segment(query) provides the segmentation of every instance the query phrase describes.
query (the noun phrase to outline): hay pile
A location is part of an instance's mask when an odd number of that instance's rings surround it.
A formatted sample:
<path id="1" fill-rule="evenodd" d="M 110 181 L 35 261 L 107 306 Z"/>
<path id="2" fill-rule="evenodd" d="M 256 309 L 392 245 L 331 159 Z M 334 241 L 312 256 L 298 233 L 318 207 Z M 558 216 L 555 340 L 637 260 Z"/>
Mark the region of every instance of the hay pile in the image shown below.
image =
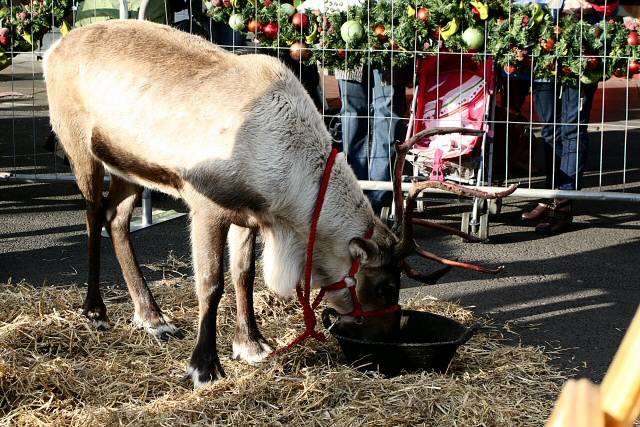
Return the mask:
<path id="1" fill-rule="evenodd" d="M 444 375 L 426 373 L 406 375 L 390 379 L 359 372 L 342 364 L 344 360 L 334 339 L 324 344 L 310 341 L 255 368 L 229 359 L 235 316 L 234 297 L 228 288 L 219 310 L 218 343 L 227 378 L 195 392 L 189 384 L 180 384 L 193 346 L 197 315 L 197 307 L 191 282 L 185 278 L 173 277 L 154 283 L 152 289 L 160 304 L 186 333 L 185 339 L 161 343 L 131 326 L 132 306 L 125 290 L 109 288 L 104 292 L 113 328 L 105 332 L 97 332 L 77 313 L 85 292 L 83 287 L 47 288 L 36 289 L 25 284 L 0 284 L 0 425 L 165 425 L 169 426 L 225 424 L 242 425 L 359 425 L 508 426 L 543 425 L 564 378 L 549 366 L 547 357 L 537 348 L 504 346 L 497 337 L 477 336 L 459 350 L 449 373 Z M 285 344 L 303 328 L 300 311 L 295 303 L 279 301 L 259 286 L 255 297 L 257 319 L 266 338 L 280 345 Z M 427 298 L 416 298 L 409 305 L 453 317 L 468 324 L 474 320 L 472 314 L 462 307 Z"/>

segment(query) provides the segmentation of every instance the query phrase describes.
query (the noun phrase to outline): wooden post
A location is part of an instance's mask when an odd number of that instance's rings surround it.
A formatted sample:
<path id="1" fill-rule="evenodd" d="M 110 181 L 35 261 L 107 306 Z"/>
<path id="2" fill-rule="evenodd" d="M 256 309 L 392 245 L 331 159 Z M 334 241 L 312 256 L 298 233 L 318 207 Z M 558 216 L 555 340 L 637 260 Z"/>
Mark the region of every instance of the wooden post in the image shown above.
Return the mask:
<path id="1" fill-rule="evenodd" d="M 606 418 L 606 427 L 621 427 L 631 426 L 640 413 L 640 307 L 639 307 L 607 372 L 601 385 L 601 406 Z"/>
<path id="2" fill-rule="evenodd" d="M 608 370 L 600 387 L 585 379 L 576 380 L 572 379 L 567 381 L 564 386 L 548 421 L 545 427 L 631 427 L 634 421 L 640 414 L 640 305 Z"/>

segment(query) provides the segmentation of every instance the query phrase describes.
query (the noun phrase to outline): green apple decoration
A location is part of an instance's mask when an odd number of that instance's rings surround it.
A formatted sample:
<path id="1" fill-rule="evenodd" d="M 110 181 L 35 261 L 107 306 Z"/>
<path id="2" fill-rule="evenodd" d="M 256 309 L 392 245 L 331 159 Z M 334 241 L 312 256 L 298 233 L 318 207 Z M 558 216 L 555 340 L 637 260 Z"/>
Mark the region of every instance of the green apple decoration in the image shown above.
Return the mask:
<path id="1" fill-rule="evenodd" d="M 241 14 L 232 14 L 229 19 L 228 24 L 231 28 L 237 31 L 243 31 L 245 28 L 244 20 Z"/>
<path id="2" fill-rule="evenodd" d="M 483 31 L 476 27 L 468 27 L 462 34 L 462 38 L 465 43 L 469 49 L 473 50 L 477 50 L 481 48 L 484 44 L 484 35 Z"/>
<path id="3" fill-rule="evenodd" d="M 287 3 L 284 3 L 280 5 L 280 9 L 281 11 L 289 16 L 291 16 L 296 13 L 296 11 L 295 7 L 291 4 Z"/>
<path id="4" fill-rule="evenodd" d="M 341 26 L 340 33 L 342 38 L 345 42 L 350 44 L 358 41 L 363 38 L 364 34 L 364 30 L 362 26 L 358 21 L 354 20 L 348 20 Z"/>

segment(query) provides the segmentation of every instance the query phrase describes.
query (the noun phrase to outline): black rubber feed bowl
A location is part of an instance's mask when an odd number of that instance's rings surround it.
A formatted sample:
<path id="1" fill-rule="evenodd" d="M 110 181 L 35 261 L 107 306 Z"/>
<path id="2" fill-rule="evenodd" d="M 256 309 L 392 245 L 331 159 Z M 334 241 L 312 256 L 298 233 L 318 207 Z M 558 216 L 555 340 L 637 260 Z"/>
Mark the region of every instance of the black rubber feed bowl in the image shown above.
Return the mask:
<path id="1" fill-rule="evenodd" d="M 394 376 L 404 372 L 426 371 L 445 372 L 455 354 L 457 348 L 468 341 L 480 327 L 476 325 L 467 327 L 452 319 L 431 313 L 408 310 L 402 310 L 399 334 L 394 341 L 384 342 L 367 341 L 350 336 L 348 327 L 341 327 L 339 317 L 334 309 L 325 309 L 322 314 L 323 324 L 338 341 L 349 363 L 361 370 L 370 371 L 377 371 L 388 376 Z"/>

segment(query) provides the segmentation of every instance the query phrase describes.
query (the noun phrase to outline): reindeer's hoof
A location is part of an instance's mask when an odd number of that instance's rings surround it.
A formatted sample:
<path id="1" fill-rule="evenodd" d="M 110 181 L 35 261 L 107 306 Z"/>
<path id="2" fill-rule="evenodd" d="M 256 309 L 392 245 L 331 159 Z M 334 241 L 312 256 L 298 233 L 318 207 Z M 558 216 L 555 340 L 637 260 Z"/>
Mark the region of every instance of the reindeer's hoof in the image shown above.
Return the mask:
<path id="1" fill-rule="evenodd" d="M 184 332 L 175 326 L 172 321 L 168 316 L 161 314 L 153 320 L 144 320 L 136 313 L 133 318 L 133 322 L 136 326 L 145 330 L 146 332 L 160 340 L 167 340 L 170 338 L 184 338 Z"/>
<path id="2" fill-rule="evenodd" d="M 251 365 L 256 365 L 263 361 L 273 350 L 264 338 L 261 337 L 256 340 L 244 339 L 246 340 L 240 340 L 234 339 L 232 347 L 232 359 L 237 360 L 242 360 Z"/>
<path id="3" fill-rule="evenodd" d="M 184 381 L 191 379 L 195 389 L 203 387 L 217 380 L 224 378 L 225 374 L 221 364 L 220 365 L 219 359 L 200 367 L 195 367 L 192 361 L 185 375 L 182 379 Z"/>
<path id="4" fill-rule="evenodd" d="M 82 315 L 86 317 L 94 326 L 98 330 L 102 331 L 107 330 L 111 328 L 106 312 L 106 307 L 98 307 L 94 308 L 84 308 L 82 311 Z"/>

